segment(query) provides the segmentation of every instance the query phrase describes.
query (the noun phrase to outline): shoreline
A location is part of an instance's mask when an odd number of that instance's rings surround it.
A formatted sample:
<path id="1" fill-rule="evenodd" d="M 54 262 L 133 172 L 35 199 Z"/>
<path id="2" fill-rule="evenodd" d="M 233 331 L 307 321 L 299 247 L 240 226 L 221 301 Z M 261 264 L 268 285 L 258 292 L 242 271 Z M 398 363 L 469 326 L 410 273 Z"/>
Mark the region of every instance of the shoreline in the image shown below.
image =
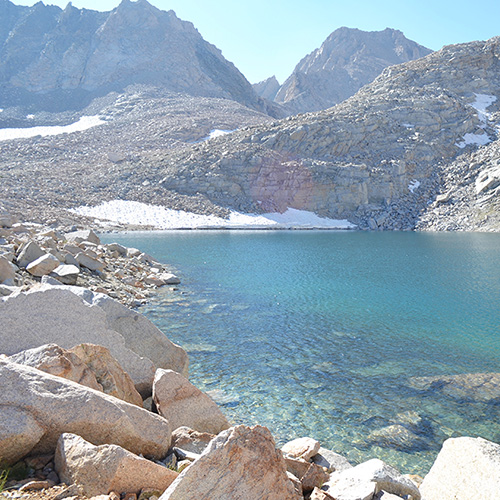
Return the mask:
<path id="1" fill-rule="evenodd" d="M 102 244 L 97 236 L 90 230 L 81 230 L 63 235 L 58 232 L 57 228 L 44 227 L 27 223 L 21 223 L 13 220 L 6 221 L 7 214 L 2 213 L 4 229 L 0 228 L 0 249 L 3 254 L 0 258 L 6 259 L 5 255 L 11 259 L 11 263 L 20 264 L 22 251 L 26 249 L 30 243 L 38 245 L 43 251 L 57 259 L 63 250 L 67 252 L 64 257 L 71 261 L 70 253 L 76 261 L 77 256 L 70 252 L 70 247 L 78 247 L 85 256 L 96 261 L 102 260 L 103 268 L 93 270 L 80 263 L 80 273 L 73 284 L 79 286 L 83 292 L 88 288 L 98 294 L 105 293 L 108 297 L 116 299 L 130 307 L 136 307 L 151 302 L 151 298 L 158 293 L 159 288 L 168 289 L 169 283 L 144 282 L 140 289 L 144 291 L 141 297 L 136 297 L 133 304 L 119 296 L 123 292 L 130 293 L 130 285 L 122 287 L 119 280 L 106 281 L 106 274 L 111 273 L 118 268 L 127 269 L 126 262 L 133 263 L 128 276 L 132 277 L 140 273 L 147 273 L 161 275 L 168 272 L 169 266 L 159 262 L 138 249 L 124 247 L 116 243 Z M 46 272 L 41 276 L 35 276 L 25 270 L 32 264 L 26 264 L 26 269 L 19 268 L 14 277 L 8 278 L 15 284 L 0 284 L 0 289 L 9 292 L 6 296 L 18 293 L 23 293 L 38 287 L 40 283 L 48 285 L 56 285 L 53 281 L 57 278 L 49 275 L 53 272 Z M 397 485 L 405 484 L 407 492 L 421 484 L 423 478 L 404 476 L 391 472 Z M 293 460 L 298 460 L 285 455 L 286 462 L 289 467 L 298 467 Z M 296 472 L 298 477 L 297 481 L 303 485 L 308 484 L 305 476 L 301 478 L 302 473 Z M 348 478 L 348 473 L 339 469 L 329 474 L 343 474 Z M 311 462 L 299 457 L 300 467 Z M 353 467 L 349 464 L 349 470 L 356 469 L 365 465 L 363 463 Z M 60 487 L 54 486 L 55 492 L 61 493 Z M 174 230 L 161 230 L 157 233 L 169 232 Z M 212 230 L 227 231 L 227 229 L 216 228 Z M 316 474 L 325 474 L 316 468 Z M 28 498 L 39 499 L 36 495 L 31 497 L 27 494 Z M 378 461 L 377 466 L 382 467 L 383 462 Z M 146 231 L 129 231 L 134 234 Z M 66 283 L 58 283 L 56 289 Z M 331 487 L 337 487 L 334 480 Z M 77 498 L 84 498 L 77 493 Z M 308 232 L 315 229 L 307 228 Z M 256 231 L 252 228 L 246 231 Z M 193 231 L 193 229 L 188 229 L 183 231 Z M 10 249 L 10 254 L 4 251 Z M 92 261 L 85 261 L 91 265 Z M 126 278 L 123 274 L 120 279 Z M 329 451 L 324 449 L 323 454 Z M 18 498 L 14 495 L 9 498 Z M 171 288 L 173 292 L 177 288 Z M 330 498 L 326 496 L 318 498 Z M 68 279 L 73 280 L 74 276 Z M 80 260 L 85 260 L 80 256 Z M 67 263 L 63 265 L 73 265 Z M 245 426 L 235 426 L 239 428 Z M 400 491 L 396 488 L 395 492 Z"/>

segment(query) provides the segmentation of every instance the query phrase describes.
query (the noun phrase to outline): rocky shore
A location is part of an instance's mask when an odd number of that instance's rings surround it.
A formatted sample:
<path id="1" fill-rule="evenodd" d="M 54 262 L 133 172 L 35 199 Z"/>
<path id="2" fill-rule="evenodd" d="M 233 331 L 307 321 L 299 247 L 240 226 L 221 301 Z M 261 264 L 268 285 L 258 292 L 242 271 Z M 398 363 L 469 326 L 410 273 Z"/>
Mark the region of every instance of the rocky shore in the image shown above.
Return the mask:
<path id="1" fill-rule="evenodd" d="M 453 500 L 496 499 L 500 486 L 500 445 L 479 438 L 457 437 L 446 441 L 431 470 L 424 479 L 403 474 L 377 458 L 355 465 L 310 437 L 297 438 L 278 449 L 269 429 L 261 426 L 231 425 L 213 400 L 188 381 L 188 354 L 132 308 L 144 302 L 159 286 L 173 287 L 180 282 L 166 266 L 139 250 L 115 244 L 102 245 L 95 232 L 72 227 L 49 227 L 20 221 L 4 210 L 0 212 L 0 315 L 2 327 L 0 342 L 0 495 L 6 498 L 130 500 L 249 499 L 310 500 Z M 418 379 L 415 384 L 431 384 L 435 381 Z"/>

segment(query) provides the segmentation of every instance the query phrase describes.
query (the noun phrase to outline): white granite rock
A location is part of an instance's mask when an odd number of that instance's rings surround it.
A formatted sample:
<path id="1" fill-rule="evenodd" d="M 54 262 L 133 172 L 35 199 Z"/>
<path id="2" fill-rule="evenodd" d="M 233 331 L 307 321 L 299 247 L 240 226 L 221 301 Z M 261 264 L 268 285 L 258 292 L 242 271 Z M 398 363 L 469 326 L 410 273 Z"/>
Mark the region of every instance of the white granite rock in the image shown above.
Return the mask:
<path id="1" fill-rule="evenodd" d="M 160 500 L 184 500 L 188 499 L 205 500 L 254 500 L 258 499 L 273 500 L 296 500 L 300 499 L 287 475 L 284 461 L 281 452 L 275 448 L 275 443 L 268 429 L 260 426 L 250 427 L 241 425 L 221 432 L 210 444 L 201 457 L 184 470 L 160 498 Z"/>
<path id="2" fill-rule="evenodd" d="M 79 230 L 81 231 L 76 231 L 65 234 L 65 238 L 68 242 L 77 244 L 86 241 L 93 243 L 96 245 L 100 245 L 100 240 L 98 236 L 91 230 Z"/>
<path id="3" fill-rule="evenodd" d="M 165 417 L 170 423 L 173 429 L 184 426 L 189 427 L 197 431 L 217 434 L 223 430 L 229 428 L 229 423 L 215 402 L 192 384 L 180 374 L 171 370 L 158 369 L 155 375 L 153 387 L 153 399 L 159 414 Z"/>
<path id="4" fill-rule="evenodd" d="M 55 457 L 55 468 L 61 480 L 67 484 L 77 483 L 88 498 L 98 495 L 106 495 L 113 491 L 139 494 L 145 488 L 152 489 L 162 492 L 176 479 L 179 473 L 138 456 L 117 445 L 104 444 L 99 446 L 95 446 L 75 434 L 63 433 L 58 440 Z"/>
<path id="5" fill-rule="evenodd" d="M 33 241 L 30 241 L 22 247 L 17 257 L 17 265 L 21 268 L 26 268 L 30 263 L 46 254 L 39 246 L 38 244 Z"/>
<path id="6" fill-rule="evenodd" d="M 34 276 L 39 277 L 43 276 L 48 275 L 61 265 L 60 261 L 54 256 L 50 254 L 45 254 L 37 259 L 26 266 L 27 271 Z"/>
<path id="7" fill-rule="evenodd" d="M 413 500 L 420 500 L 421 496 L 419 491 L 415 484 L 407 478 L 403 476 L 395 469 L 382 461 L 378 459 L 373 459 L 346 470 L 332 473 L 328 482 L 324 485 L 324 489 L 335 498 L 339 500 L 355 500 L 359 498 L 363 500 L 372 500 L 374 494 L 382 490 L 402 496 L 407 495 L 411 495 Z"/>
<path id="8" fill-rule="evenodd" d="M 79 267 L 72 265 L 66 265 L 62 264 L 55 269 L 51 274 L 55 278 L 62 283 L 68 285 L 75 285 L 77 281 L 80 271 Z"/>
<path id="9" fill-rule="evenodd" d="M 300 458 L 306 460 L 310 460 L 313 456 L 317 454 L 320 448 L 320 443 L 312 438 L 307 437 L 303 437 L 292 440 L 286 443 L 282 448 L 283 453 L 295 458 Z"/>
<path id="10" fill-rule="evenodd" d="M 76 262 L 77 261 L 79 265 L 91 270 L 92 271 L 103 271 L 104 267 L 104 263 L 98 259 L 92 257 L 83 252 L 79 252 L 75 257 Z"/>
<path id="11" fill-rule="evenodd" d="M 48 374 L 34 368 L 0 359 L 0 379 L 2 383 L 0 394 L 0 422 L 8 421 L 14 426 L 9 433 L 9 443 L 16 446 L 15 454 L 22 457 L 30 453 L 36 454 L 53 453 L 60 435 L 64 432 L 75 433 L 95 444 L 113 443 L 123 447 L 134 453 L 159 459 L 166 455 L 171 439 L 170 425 L 165 419 L 148 411 L 97 391 L 60 377 Z M 20 436 L 26 435 L 26 428 L 30 426 L 11 419 L 12 411 L 25 413 L 33 426 L 35 421 L 39 440 L 32 439 L 27 443 L 11 438 L 18 431 Z M 0 445 L 0 462 L 5 459 L 4 453 L 10 456 L 14 453 L 12 446 L 7 447 Z"/>
<path id="12" fill-rule="evenodd" d="M 107 347 L 119 363 L 126 368 L 138 391 L 147 395 L 151 390 L 155 369 L 150 359 L 140 356 L 126 346 L 123 336 L 109 326 L 105 312 L 99 306 L 92 306 L 63 286 L 44 285 L 24 293 L 19 293 L 0 299 L 0 316 L 2 320 L 2 330 L 7 334 L 0 336 L 0 352 L 11 355 L 25 349 L 29 349 L 49 343 L 53 343 L 68 349 L 85 342 Z M 80 293 L 85 293 L 85 289 L 78 289 Z M 119 308 L 127 309 L 117 302 Z M 148 332 L 142 332 L 146 338 Z"/>
<path id="13" fill-rule="evenodd" d="M 461 437 L 446 440 L 431 469 L 425 478 L 420 488 L 423 500 L 495 500 L 499 498 L 500 486 L 500 445 L 481 438 Z"/>

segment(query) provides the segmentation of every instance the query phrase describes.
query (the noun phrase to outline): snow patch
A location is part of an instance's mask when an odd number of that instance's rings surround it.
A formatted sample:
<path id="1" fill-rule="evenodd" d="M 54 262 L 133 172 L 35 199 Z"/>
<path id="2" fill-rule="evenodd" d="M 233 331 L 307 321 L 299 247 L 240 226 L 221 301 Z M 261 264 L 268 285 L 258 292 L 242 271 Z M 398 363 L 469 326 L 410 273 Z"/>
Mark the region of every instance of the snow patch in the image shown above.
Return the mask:
<path id="1" fill-rule="evenodd" d="M 212 215 L 201 215 L 179 210 L 168 209 L 161 206 L 151 205 L 133 201 L 113 200 L 94 207 L 83 206 L 70 210 L 77 214 L 111 221 L 124 224 L 143 225 L 153 226 L 159 229 L 283 229 L 291 228 L 304 229 L 353 229 L 357 227 L 346 220 L 338 220 L 323 218 L 311 212 L 289 208 L 283 214 L 277 213 L 261 214 L 247 214 L 231 211 L 230 216 L 226 219 Z"/>
<path id="2" fill-rule="evenodd" d="M 105 123 L 107 123 L 98 116 L 82 116 L 78 121 L 72 124 L 64 126 L 41 126 L 25 128 L 10 128 L 0 129 L 0 141 L 24 138 L 29 138 L 39 136 L 53 136 L 68 133 L 78 132 L 86 130 Z"/>
<path id="3" fill-rule="evenodd" d="M 476 99 L 471 105 L 478 113 L 478 117 L 481 122 L 486 126 L 487 120 L 491 118 L 491 114 L 487 112 L 487 108 L 497 100 L 496 96 L 484 94 L 475 94 Z"/>
<path id="4" fill-rule="evenodd" d="M 408 184 L 408 189 L 413 193 L 421 184 L 418 180 L 415 180 L 411 181 L 409 185 Z"/>
<path id="5" fill-rule="evenodd" d="M 486 133 L 482 134 L 474 134 L 468 133 L 463 136 L 462 142 L 455 143 L 456 146 L 463 149 L 468 145 L 485 145 L 491 142 L 491 140 Z"/>
<path id="6" fill-rule="evenodd" d="M 416 125 L 408 123 L 403 123 L 402 126 L 404 126 L 406 128 L 412 128 Z"/>
<path id="7" fill-rule="evenodd" d="M 233 130 L 232 130 L 212 129 L 214 130 L 211 130 L 208 136 L 202 139 L 201 140 L 200 142 L 206 141 L 215 138 L 223 136 L 231 133 L 235 131 Z"/>

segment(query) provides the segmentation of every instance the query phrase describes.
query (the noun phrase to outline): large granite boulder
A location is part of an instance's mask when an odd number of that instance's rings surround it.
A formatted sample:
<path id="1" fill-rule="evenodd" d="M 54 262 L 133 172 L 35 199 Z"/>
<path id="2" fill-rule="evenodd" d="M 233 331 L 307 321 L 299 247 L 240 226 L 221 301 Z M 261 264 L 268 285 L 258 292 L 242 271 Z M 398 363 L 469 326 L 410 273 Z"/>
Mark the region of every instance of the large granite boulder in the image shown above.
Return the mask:
<path id="1" fill-rule="evenodd" d="M 133 381 L 128 374 L 110 353 L 108 349 L 102 346 L 91 344 L 81 344 L 69 350 L 84 362 L 95 376 L 102 389 L 105 393 L 118 398 L 135 405 L 142 407 L 142 398 L 135 388 Z"/>
<path id="2" fill-rule="evenodd" d="M 127 347 L 136 353 L 151 360 L 157 368 L 171 369 L 187 377 L 189 360 L 186 351 L 172 342 L 154 325 L 142 315 L 128 308 L 104 294 L 94 293 L 79 287 L 68 287 L 72 292 L 80 296 L 92 306 L 96 306 L 105 312 L 107 327 L 119 333 L 123 338 Z"/>
<path id="3" fill-rule="evenodd" d="M 260 426 L 250 427 L 240 425 L 222 432 L 213 440 L 203 454 L 181 473 L 160 498 L 160 500 L 185 500 L 189 498 L 200 500 L 256 500 L 298 500 L 300 499 L 286 473 L 285 463 L 280 451 L 275 449 L 275 443 L 268 429 Z"/>
<path id="4" fill-rule="evenodd" d="M 138 391 L 146 397 L 150 394 L 155 370 L 153 362 L 146 357 L 142 357 L 128 347 L 123 336 L 109 325 L 105 311 L 98 306 L 90 304 L 75 294 L 70 289 L 79 287 L 72 287 L 43 285 L 39 288 L 23 293 L 13 294 L 0 300 L 0 314 L 4 334 L 0 338 L 0 352 L 9 355 L 17 353 L 21 350 L 34 348 L 51 342 L 68 349 L 84 342 L 106 346 L 114 358 L 127 369 Z M 142 332 L 145 339 L 148 332 Z M 85 288 L 79 292 L 85 294 Z M 127 309 L 117 303 L 120 308 Z M 93 292 L 87 291 L 93 297 Z"/>
<path id="5" fill-rule="evenodd" d="M 22 351 L 9 357 L 8 361 L 32 367 L 53 375 L 65 378 L 96 390 L 102 391 L 102 387 L 98 382 L 94 374 L 79 356 L 54 344 L 47 344 L 39 347 Z"/>
<path id="6" fill-rule="evenodd" d="M 420 488 L 423 500 L 493 500 L 499 498 L 500 486 L 500 445 L 481 438 L 461 437 L 446 440 L 435 462 L 423 482 Z"/>
<path id="7" fill-rule="evenodd" d="M 26 270 L 32 275 L 38 277 L 49 275 L 53 271 L 61 265 L 60 261 L 56 257 L 51 254 L 47 253 L 30 263 L 26 266 Z"/>
<path id="8" fill-rule="evenodd" d="M 5 440 L 0 440 L 0 462 L 13 463 L 17 459 L 30 453 L 53 453 L 59 436 L 65 432 L 75 433 L 95 444 L 116 444 L 125 448 L 134 453 L 155 458 L 161 458 L 165 456 L 170 445 L 171 437 L 171 428 L 167 420 L 146 410 L 63 378 L 48 374 L 34 368 L 0 359 L 0 379 L 2 383 L 0 394 L 0 421 L 9 425 L 6 433 L 3 424 L 0 434 Z M 13 412 L 22 417 L 13 419 Z M 30 432 L 34 436 L 30 439 L 25 438 Z M 13 436 L 25 436 L 17 441 Z"/>
<path id="9" fill-rule="evenodd" d="M 70 485 L 75 483 L 81 487 L 85 495 L 90 498 L 99 495 L 106 495 L 113 491 L 139 494 L 142 489 L 150 489 L 162 492 L 176 479 L 178 473 L 166 467 L 140 457 L 119 446 L 106 444 L 95 446 L 75 434 L 63 433 L 58 440 L 55 456 L 55 468 L 61 480 Z"/>
<path id="10" fill-rule="evenodd" d="M 215 402 L 207 395 L 198 389 L 180 374 L 170 370 L 158 369 L 155 376 L 153 387 L 153 399 L 159 414 L 168 419 L 174 430 L 185 425 L 197 431 L 206 433 L 217 434 L 223 430 L 229 428 L 229 423 Z"/>

